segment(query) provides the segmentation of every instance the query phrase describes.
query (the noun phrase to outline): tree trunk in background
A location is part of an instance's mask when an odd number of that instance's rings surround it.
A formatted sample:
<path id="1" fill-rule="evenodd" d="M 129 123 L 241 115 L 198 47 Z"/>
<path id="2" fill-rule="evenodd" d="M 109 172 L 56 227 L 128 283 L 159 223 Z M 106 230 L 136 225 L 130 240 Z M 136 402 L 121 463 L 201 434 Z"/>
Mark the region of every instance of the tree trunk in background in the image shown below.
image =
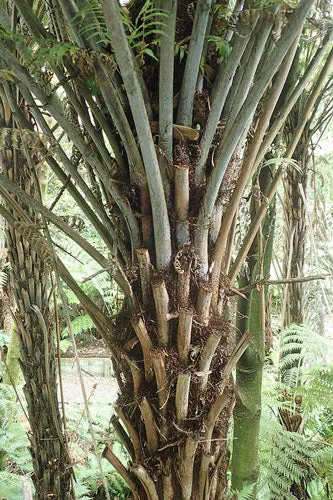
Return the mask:
<path id="1" fill-rule="evenodd" d="M 62 424 L 58 406 L 54 339 L 52 318 L 50 314 L 48 298 L 49 292 L 49 269 L 46 257 L 42 258 L 21 234 L 24 230 L 19 232 L 12 225 L 7 225 L 6 232 L 9 259 L 11 266 L 11 284 L 16 304 L 14 312 L 15 328 L 19 342 L 21 368 L 25 381 L 24 392 L 26 400 L 30 427 L 29 438 L 34 473 L 33 478 L 37 498 L 41 500 L 50 498 L 59 499 L 70 498 L 70 486 L 71 468 L 66 441 L 62 431 Z M 0 157 L 3 173 L 11 180 L 19 185 L 25 192 L 34 197 L 38 189 L 34 175 L 22 153 L 9 142 Z M 2 127 L 15 129 L 15 123 L 8 107 L 0 100 L 0 122 Z M 21 204 L 20 206 L 33 222 L 38 224 L 40 219 L 28 206 Z M 21 224 L 25 224 L 26 232 L 31 233 L 31 226 L 23 220 Z M 12 212 L 16 219 L 20 219 L 23 214 Z M 33 237 L 30 233 L 29 240 Z"/>
<path id="2" fill-rule="evenodd" d="M 239 297 L 237 311 L 239 336 L 247 330 L 253 339 L 251 344 L 237 364 L 236 373 L 236 404 L 233 415 L 234 423 L 232 462 L 232 488 L 239 491 L 247 485 L 253 485 L 253 498 L 256 497 L 256 485 L 259 475 L 259 440 L 261 409 L 261 399 L 262 379 L 265 351 L 266 318 L 267 286 L 261 286 L 259 289 L 255 288 L 250 292 L 247 299 Z M 262 236 L 258 235 L 249 253 L 246 272 L 240 281 L 240 287 L 244 287 L 256 282 L 262 278 L 269 276 L 272 256 L 275 216 L 275 199 L 271 204 L 269 212 L 264 221 L 262 229 Z M 262 167 L 259 177 L 260 192 L 259 197 L 267 193 L 272 177 L 271 167 Z M 252 218 L 255 213 L 257 192 L 251 196 Z"/>
<path id="3" fill-rule="evenodd" d="M 304 276 L 305 249 L 306 241 L 306 209 L 303 194 L 306 195 L 308 155 L 308 146 L 306 137 L 304 135 L 292 158 L 298 163 L 298 168 L 291 166 L 287 169 L 287 173 L 285 181 L 285 197 L 284 210 L 286 223 L 287 237 L 286 236 L 284 276 L 292 278 Z M 284 324 L 288 326 L 293 323 L 302 324 L 304 320 L 304 283 L 293 283 L 288 286 Z"/>

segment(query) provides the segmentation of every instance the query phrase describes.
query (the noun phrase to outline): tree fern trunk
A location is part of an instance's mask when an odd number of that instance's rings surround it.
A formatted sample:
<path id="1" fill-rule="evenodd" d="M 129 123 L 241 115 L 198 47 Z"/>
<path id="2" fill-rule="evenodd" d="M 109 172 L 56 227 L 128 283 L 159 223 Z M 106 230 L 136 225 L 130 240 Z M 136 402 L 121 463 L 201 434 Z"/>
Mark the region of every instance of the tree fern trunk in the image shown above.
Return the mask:
<path id="1" fill-rule="evenodd" d="M 48 298 L 49 290 L 49 269 L 45 261 L 15 227 L 8 225 L 6 231 L 9 261 L 11 265 L 11 285 L 17 307 L 14 311 L 15 328 L 19 343 L 21 368 L 25 383 L 24 390 L 30 427 L 29 438 L 34 473 L 33 478 L 37 498 L 41 500 L 48 498 L 69 499 L 71 468 L 66 441 L 62 431 L 62 424 L 58 408 L 54 337 Z M 34 196 L 38 187 L 34 176 L 21 150 L 16 149 L 9 143 L 1 153 L 2 171 L 8 178 L 20 185 L 29 194 Z M 0 101 L 1 125 L 8 128 L 15 128 L 13 118 L 8 106 Z M 20 205 L 19 209 L 30 215 L 30 220 L 36 223 L 40 219 L 28 207 Z M 17 217 L 22 217 L 21 213 L 12 213 Z"/>
<path id="2" fill-rule="evenodd" d="M 293 158 L 298 164 L 298 168 L 293 167 L 289 167 L 286 178 L 285 187 L 285 202 L 284 206 L 286 221 L 286 227 L 288 232 L 286 240 L 285 254 L 290 260 L 290 265 L 289 274 L 291 278 L 296 278 L 304 275 L 306 235 L 306 216 L 305 201 L 302 195 L 306 193 L 308 155 L 302 144 L 308 142 L 304 136 L 301 143 L 294 154 Z M 291 323 L 302 324 L 304 320 L 304 284 L 300 283 L 295 283 L 288 286 L 287 307 L 286 314 L 284 320 L 285 326 L 289 326 Z M 287 270 L 285 266 L 285 275 L 287 275 Z"/>
<path id="3" fill-rule="evenodd" d="M 232 370 L 251 341 L 246 333 L 235 341 L 229 320 L 227 299 L 236 292 L 234 282 L 257 232 L 256 226 L 247 233 L 245 249 L 238 253 L 236 273 L 229 270 L 232 253 L 234 220 L 245 187 L 255 171 L 258 150 L 254 151 L 250 161 L 240 155 L 244 142 L 252 137 L 251 121 L 261 113 L 261 101 L 286 55 L 297 39 L 313 0 L 302 0 L 291 16 L 278 18 L 268 9 L 236 11 L 221 28 L 219 15 L 210 11 L 211 1 L 166 2 L 169 13 L 157 12 L 155 1 L 132 1 L 122 18 L 118 0 L 86 3 L 82 13 L 82 2 L 60 0 L 61 9 L 52 12 L 52 19 L 41 22 L 35 10 L 22 0 L 14 1 L 35 43 L 44 50 L 43 63 L 36 75 L 25 53 L 18 47 L 18 58 L 7 40 L 0 41 L 0 64 L 5 64 L 16 77 L 23 96 L 39 127 L 56 153 L 53 157 L 43 150 L 45 160 L 71 194 L 103 241 L 104 248 L 100 250 L 73 231 L 59 217 L 17 189 L 0 173 L 0 178 L 11 195 L 33 205 L 82 248 L 119 284 L 125 295 L 123 311 L 116 317 L 108 318 L 87 296 L 60 261 L 56 259 L 56 270 L 77 295 L 111 350 L 120 391 L 113 424 L 131 458 L 126 467 L 114 454 L 110 443 L 103 454 L 128 483 L 135 498 L 151 500 L 217 500 L 226 495 L 228 460 L 226 441 L 234 400 Z M 51 129 L 55 121 L 67 136 L 84 164 L 79 169 Z M 18 280 L 17 297 L 21 296 L 20 311 L 30 323 L 37 338 L 36 319 L 23 299 L 28 296 Z M 15 250 L 23 242 L 14 230 L 10 230 L 9 239 L 18 277 L 21 281 L 22 260 Z M 255 385 L 258 390 L 261 366 L 262 332 L 254 332 L 254 353 L 260 357 Z M 30 265 L 42 265 L 25 241 L 24 256 Z M 35 390 L 29 381 L 31 360 L 23 349 L 27 388 Z M 283 19 L 285 27 L 277 43 L 273 43 L 273 27 Z M 194 91 L 201 69 L 206 72 L 203 91 Z M 266 114 L 256 145 L 260 144 L 270 124 Z M 240 64 L 243 52 L 246 60 L 254 53 L 256 62 L 253 68 Z M 38 355 L 52 352 L 52 345 L 40 343 L 43 348 L 33 345 Z M 62 45 L 64 25 L 61 16 L 65 18 L 70 47 Z M 44 71 L 45 53 L 50 46 L 50 75 Z M 227 211 L 236 184 L 237 192 L 233 200 L 230 220 L 226 225 Z M 186 57 L 174 57 L 173 39 Z M 50 374 L 42 370 L 38 374 L 43 385 Z M 34 238 L 20 224 L 20 228 L 29 243 Z M 208 48 L 205 42 L 210 34 L 217 41 Z M 46 273 L 33 276 L 45 285 Z M 217 45 L 222 42 L 227 50 L 222 55 Z M 82 21 L 89 20 L 89 30 L 82 29 Z M 219 120 L 226 111 L 228 120 L 224 124 Z M 25 333 L 20 329 L 21 343 L 26 342 Z M 95 182 L 86 181 L 94 177 L 98 180 L 99 194 Z M 268 141 L 268 148 L 275 137 L 274 130 Z M 235 99 L 240 83 L 241 100 Z M 50 403 L 48 392 L 44 390 L 45 402 Z M 152 27 L 162 16 L 163 24 Z M 260 217 L 268 209 L 263 203 Z M 274 83 L 275 96 L 281 91 Z M 34 451 L 43 443 L 33 443 Z"/>

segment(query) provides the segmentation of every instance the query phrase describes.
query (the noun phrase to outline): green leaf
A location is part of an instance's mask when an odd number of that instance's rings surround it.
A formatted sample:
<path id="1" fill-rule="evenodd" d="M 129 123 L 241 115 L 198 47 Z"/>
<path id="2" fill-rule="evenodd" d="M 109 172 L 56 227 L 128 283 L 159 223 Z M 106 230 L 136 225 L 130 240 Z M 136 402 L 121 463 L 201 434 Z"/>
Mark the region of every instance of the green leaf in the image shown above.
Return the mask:
<path id="1" fill-rule="evenodd" d="M 67 352 L 69 348 L 73 347 L 72 346 L 72 342 L 65 338 L 60 341 L 60 350 L 63 352 Z"/>
<path id="2" fill-rule="evenodd" d="M 155 55 L 151 49 L 147 48 L 146 47 L 143 51 L 143 53 L 147 54 L 148 55 L 154 59 L 154 60 L 158 61 L 157 57 Z"/>
<path id="3" fill-rule="evenodd" d="M 208 41 L 215 44 L 215 47 L 220 57 L 221 58 L 225 60 L 229 58 L 231 50 L 229 42 L 223 37 L 219 36 L 210 35 L 208 38 Z"/>
<path id="4" fill-rule="evenodd" d="M 95 326 L 89 315 L 84 315 L 80 316 L 77 316 L 71 323 L 71 325 L 74 335 L 77 335 L 83 332 L 95 327 Z M 64 338 L 68 337 L 69 335 L 68 327 L 66 327 L 61 333 L 61 337 Z"/>

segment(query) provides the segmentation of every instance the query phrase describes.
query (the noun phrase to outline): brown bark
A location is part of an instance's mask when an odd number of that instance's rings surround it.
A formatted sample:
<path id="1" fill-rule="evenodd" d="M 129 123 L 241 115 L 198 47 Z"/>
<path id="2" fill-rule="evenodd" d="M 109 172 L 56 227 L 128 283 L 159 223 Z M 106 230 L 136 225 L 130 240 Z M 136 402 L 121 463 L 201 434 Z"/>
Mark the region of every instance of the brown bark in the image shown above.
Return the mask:
<path id="1" fill-rule="evenodd" d="M 16 305 L 14 317 L 17 334 L 19 339 L 21 368 L 25 381 L 24 392 L 26 399 L 30 427 L 29 438 L 34 473 L 32 477 L 38 499 L 52 498 L 59 499 L 69 498 L 71 489 L 71 466 L 66 441 L 63 434 L 56 390 L 57 385 L 56 370 L 56 356 L 53 333 L 53 323 L 49 308 L 48 298 L 49 288 L 49 269 L 47 259 L 43 260 L 27 240 L 13 226 L 7 225 L 6 232 L 9 260 L 11 264 L 11 282 Z M 22 152 L 15 149 L 10 144 L 0 153 L 3 173 L 14 182 L 18 183 L 28 194 L 35 195 L 38 188 L 36 184 L 37 179 L 33 174 Z M 3 126 L 14 127 L 11 111 L 0 101 L 0 119 Z M 34 223 L 39 222 L 38 216 L 26 206 L 22 207 Z M 12 213 L 16 217 L 22 214 Z"/>
<path id="2" fill-rule="evenodd" d="M 292 158 L 298 162 L 298 168 L 288 167 L 285 183 L 285 206 L 284 210 L 286 222 L 286 227 L 289 235 L 293 232 L 293 238 L 286 238 L 285 255 L 291 255 L 289 278 L 298 278 L 304 274 L 306 234 L 306 214 L 305 203 L 299 185 L 306 191 L 307 177 L 307 165 L 308 159 L 307 150 L 306 152 L 300 144 Z M 304 284 L 295 282 L 288 285 L 287 306 L 284 321 L 286 326 L 292 323 L 302 324 L 304 320 L 303 312 L 304 310 L 304 304 L 303 300 L 304 294 Z M 285 268 L 284 275 L 287 276 Z"/>

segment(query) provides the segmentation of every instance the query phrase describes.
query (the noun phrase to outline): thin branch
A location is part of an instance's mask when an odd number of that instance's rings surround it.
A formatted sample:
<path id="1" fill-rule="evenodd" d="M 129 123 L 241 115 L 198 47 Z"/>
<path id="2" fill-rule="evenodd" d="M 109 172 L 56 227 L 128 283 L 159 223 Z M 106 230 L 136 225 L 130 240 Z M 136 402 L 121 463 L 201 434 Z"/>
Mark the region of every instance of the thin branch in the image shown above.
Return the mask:
<path id="1" fill-rule="evenodd" d="M 45 29 L 36 16 L 29 4 L 26 0 L 14 0 L 14 3 L 20 12 L 23 18 L 31 30 L 35 35 L 35 36 L 39 36 L 45 38 L 53 38 L 51 34 Z"/>
<path id="2" fill-rule="evenodd" d="M 116 415 L 111 416 L 111 422 L 113 427 L 117 434 L 120 440 L 126 449 L 128 453 L 132 460 L 136 459 L 135 458 L 134 450 L 133 445 L 128 435 L 123 427 L 119 421 Z"/>
<path id="3" fill-rule="evenodd" d="M 333 37 L 333 33 L 330 31 L 323 41 L 322 46 L 318 48 L 317 52 L 313 57 L 302 78 L 292 93 L 287 102 L 280 111 L 274 122 L 265 137 L 258 153 L 253 168 L 254 172 L 263 159 L 268 149 L 279 132 L 288 115 L 303 91 L 316 72 L 321 61 L 326 54 Z M 330 59 L 332 56 L 332 52 L 331 50 Z"/>
<path id="4" fill-rule="evenodd" d="M 57 273 L 61 278 L 73 292 L 93 321 L 96 327 L 110 349 L 113 350 L 111 344 L 110 339 L 113 339 L 112 324 L 109 319 L 96 305 L 84 291 L 83 291 L 69 272 L 65 265 L 57 257 L 56 262 L 56 269 Z"/>
<path id="5" fill-rule="evenodd" d="M 108 190 L 120 209 L 128 227 L 131 236 L 132 246 L 134 250 L 139 246 L 140 236 L 137 221 L 129 206 L 128 202 L 120 192 L 115 183 L 110 182 L 109 175 L 105 166 L 97 154 L 94 148 L 87 148 L 82 135 L 67 120 L 61 103 L 56 93 L 52 91 L 51 95 L 47 95 L 43 90 L 35 81 L 24 66 L 20 65 L 18 61 L 4 45 L 0 43 L 1 52 L 0 56 L 13 71 L 17 76 L 19 80 L 18 86 L 22 89 L 22 93 L 24 96 L 24 86 L 28 87 L 38 100 L 42 102 L 44 106 L 67 133 L 77 148 L 89 164 L 97 170 Z M 97 133 L 78 102 L 75 95 L 65 79 L 63 85 L 74 106 L 84 123 L 99 152 L 105 159 L 110 158 L 108 151 L 103 146 Z M 56 71 L 60 78 L 63 74 L 60 69 Z M 103 148 L 98 150 L 98 145 Z M 74 178 L 75 172 L 71 173 Z M 35 101 L 32 106 L 36 106 Z"/>
<path id="6" fill-rule="evenodd" d="M 68 183 L 68 190 L 75 201 L 77 202 L 92 224 L 96 229 L 107 246 L 112 251 L 114 242 L 118 242 L 118 238 L 105 212 L 96 199 L 92 192 L 55 138 L 51 129 L 47 123 L 42 113 L 37 106 L 31 94 L 25 86 L 20 87 L 23 96 L 29 107 L 31 113 L 41 128 L 42 132 L 50 139 L 52 149 L 59 158 L 60 162 L 62 163 L 83 193 L 85 198 L 81 195 L 77 189 L 72 183 L 67 181 L 68 177 L 56 161 L 51 155 L 51 152 L 45 154 L 45 160 L 62 183 Z M 119 242 L 120 251 L 124 254 L 122 247 L 123 245 Z M 113 241 L 110 242 L 110 236 L 107 234 L 110 233 Z M 90 203 L 92 208 L 87 204 L 86 199 Z M 98 219 L 96 214 L 100 217 L 102 224 Z"/>
<path id="7" fill-rule="evenodd" d="M 139 436 L 135 428 L 128 418 L 127 417 L 124 412 L 120 407 L 116 407 L 115 410 L 119 417 L 123 423 L 131 439 L 133 446 L 136 460 L 140 460 L 142 456 L 141 444 L 140 441 Z"/>
<path id="8" fill-rule="evenodd" d="M 106 165 L 112 164 L 112 158 L 104 143 L 103 137 L 92 123 L 89 114 L 85 112 L 68 82 L 65 80 L 63 71 L 57 70 L 56 74 L 59 80 L 64 82 L 62 85 L 71 103 L 81 120 L 85 130 L 89 135 L 98 152 L 98 156 L 92 147 L 88 148 L 84 145 L 84 141 L 81 137 L 77 138 L 77 146 L 82 155 L 84 155 L 85 159 L 97 172 L 106 189 L 117 204 L 127 225 L 131 238 L 133 253 L 140 244 L 140 236 L 137 221 L 129 206 L 128 201 L 119 190 L 116 184 L 110 180 L 110 175 Z M 71 131 L 66 130 L 68 134 L 71 135 Z M 104 161 L 100 161 L 99 156 Z"/>
<path id="9" fill-rule="evenodd" d="M 317 280 L 323 280 L 328 278 L 333 275 L 327 274 L 318 274 L 320 275 L 315 275 L 302 277 L 273 280 L 267 279 L 269 278 L 264 278 L 236 291 L 240 293 L 246 294 L 253 289 L 260 287 L 264 285 L 274 285 L 298 283 L 302 283 Z"/>
<path id="10" fill-rule="evenodd" d="M 0 190 L 3 194 L 5 193 L 4 189 L 19 197 L 23 201 L 40 213 L 45 217 L 52 222 L 84 250 L 97 262 L 105 269 L 109 269 L 110 262 L 92 245 L 77 232 L 64 222 L 64 220 L 50 211 L 15 184 L 7 179 L 3 174 L 0 174 Z M 125 275 L 119 270 L 115 272 L 115 280 L 123 290 L 126 295 L 133 298 L 133 293 L 130 285 L 127 280 L 123 280 Z"/>
<path id="11" fill-rule="evenodd" d="M 214 257 L 214 266 L 212 274 L 213 292 L 213 306 L 217 307 L 219 280 L 225 250 L 228 242 L 228 238 L 240 200 L 253 169 L 254 162 L 275 107 L 287 78 L 298 44 L 300 32 L 284 59 L 282 63 L 272 88 L 265 101 L 263 110 L 260 117 L 255 134 L 249 144 L 243 162 L 243 166 L 222 221 L 215 248 Z"/>
<path id="12" fill-rule="evenodd" d="M 277 190 L 284 171 L 284 166 L 280 165 L 274 176 L 271 185 L 268 190 L 267 197 L 258 210 L 249 228 L 239 252 L 231 269 L 229 275 L 231 281 L 235 280 L 252 244 L 261 223 L 267 212 L 270 203 Z M 287 160 L 291 158 L 294 152 L 317 98 L 325 81 L 327 75 L 333 62 L 333 49 L 332 49 L 318 78 L 315 84 L 311 94 L 307 102 L 303 113 L 303 117 L 299 124 L 295 130 L 292 139 L 288 145 L 285 157 Z M 316 64 L 312 68 L 313 73 L 326 52 L 321 50 L 317 52 Z"/>
<path id="13" fill-rule="evenodd" d="M 233 123 L 237 118 L 237 116 L 247 96 L 252 85 L 253 80 L 263 53 L 268 37 L 272 29 L 273 23 L 264 18 L 258 22 L 255 28 L 255 37 L 252 49 L 249 55 L 249 62 L 245 66 L 242 78 L 235 94 L 229 116 L 230 124 L 227 125 L 231 127 Z M 225 133 L 227 133 L 227 129 L 225 129 Z"/>
<path id="14" fill-rule="evenodd" d="M 106 445 L 102 454 L 103 458 L 107 459 L 116 470 L 121 476 L 128 485 L 133 493 L 133 497 L 137 500 L 141 499 L 140 498 L 135 481 L 131 477 L 129 472 L 124 466 L 118 458 L 112 451 L 112 442 Z"/>
<path id="15" fill-rule="evenodd" d="M 103 97 L 108 110 L 115 125 L 124 144 L 125 149 L 129 162 L 130 168 L 133 173 L 137 171 L 137 176 L 140 176 L 136 179 L 138 182 L 140 177 L 142 182 L 145 177 L 144 169 L 142 159 L 134 136 L 120 100 L 116 91 L 111 83 L 108 83 L 110 78 L 103 66 L 97 61 L 95 64 L 95 71 L 97 76 L 103 83 L 100 88 Z"/>

